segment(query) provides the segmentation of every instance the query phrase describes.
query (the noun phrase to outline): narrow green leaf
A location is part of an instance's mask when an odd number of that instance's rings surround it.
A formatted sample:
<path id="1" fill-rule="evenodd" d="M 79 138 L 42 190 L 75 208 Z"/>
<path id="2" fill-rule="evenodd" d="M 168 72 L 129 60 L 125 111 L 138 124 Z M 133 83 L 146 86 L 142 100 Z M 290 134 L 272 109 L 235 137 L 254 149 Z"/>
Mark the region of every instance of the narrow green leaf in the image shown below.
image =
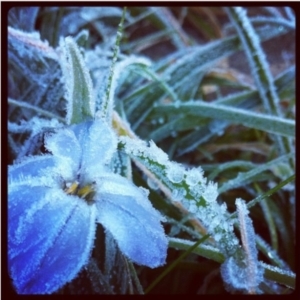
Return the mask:
<path id="1" fill-rule="evenodd" d="M 125 19 L 126 13 L 126 7 L 124 7 L 121 19 L 118 28 L 116 40 L 113 52 L 113 56 L 109 75 L 108 80 L 105 97 L 102 101 L 102 105 L 100 113 L 101 117 L 109 122 L 111 122 L 114 103 L 114 99 L 113 99 L 116 86 L 115 85 L 114 72 L 115 66 L 118 56 L 120 42 L 122 37 L 123 25 Z"/>
<path id="2" fill-rule="evenodd" d="M 86 67 L 83 58 L 77 45 L 75 41 L 70 37 L 66 37 L 63 47 L 64 55 L 65 56 L 62 60 L 62 67 L 64 74 L 65 81 L 65 85 L 67 93 L 66 97 L 67 99 L 67 124 L 76 124 L 85 121 L 94 117 L 95 109 L 95 101 L 93 93 L 92 83 L 89 71 Z"/>
<path id="3" fill-rule="evenodd" d="M 279 117 L 256 113 L 242 109 L 209 103 L 201 101 L 191 101 L 185 103 L 165 105 L 156 106 L 156 110 L 160 110 L 160 112 L 176 115 L 180 112 L 185 114 L 208 117 L 210 118 L 231 121 L 232 123 L 241 124 L 248 127 L 258 129 L 265 131 L 282 135 L 289 137 L 295 137 L 295 121 L 286 119 Z"/>
<path id="4" fill-rule="evenodd" d="M 197 116 L 198 120 L 194 125 L 194 130 L 189 133 L 187 133 L 175 141 L 174 142 L 174 146 L 177 150 L 177 155 L 182 155 L 197 148 L 197 147 L 216 135 L 221 134 L 230 122 L 229 121 L 225 121 L 211 120 L 208 118 Z M 214 104 L 228 105 L 249 110 L 254 108 L 260 104 L 258 92 L 256 91 L 245 91 L 241 92 L 238 92 L 216 100 Z M 167 128 L 173 127 L 167 124 L 172 123 L 174 128 L 181 124 L 181 120 L 175 121 L 179 119 L 181 114 L 174 115 L 161 111 L 160 107 L 154 108 L 148 117 L 149 120 L 157 120 L 164 119 L 164 125 L 149 133 L 151 138 L 156 141 L 158 141 L 162 138 L 169 136 L 172 131 Z M 291 67 L 278 75 L 275 81 L 277 91 L 281 94 L 291 90 L 291 85 L 295 78 L 295 68 Z M 191 120 L 196 117 L 189 115 L 184 117 L 192 124 Z M 169 130 L 169 135 L 167 135 L 167 130 Z M 218 131 L 216 127 L 220 127 Z M 180 128 L 175 129 L 180 131 Z M 217 124 L 213 124 L 217 122 Z"/>
<path id="5" fill-rule="evenodd" d="M 239 173 L 237 177 L 230 180 L 223 184 L 219 189 L 219 193 L 224 193 L 225 191 L 245 185 L 245 183 L 256 175 L 260 174 L 266 170 L 267 170 L 278 164 L 285 160 L 287 160 L 295 155 L 295 153 L 289 153 L 291 154 L 281 156 L 273 160 L 262 165 L 260 165 L 247 172 Z"/>
<path id="6" fill-rule="evenodd" d="M 247 205 L 248 209 L 252 207 L 257 203 L 258 203 L 264 199 L 268 198 L 269 197 L 273 194 L 280 190 L 281 188 L 294 180 L 295 180 L 295 174 L 293 174 L 293 175 L 284 180 L 277 185 L 273 188 L 268 191 L 262 195 L 260 195 L 254 199 L 247 203 Z M 235 211 L 234 213 L 232 213 L 230 217 L 231 219 L 236 218 L 237 214 Z"/>

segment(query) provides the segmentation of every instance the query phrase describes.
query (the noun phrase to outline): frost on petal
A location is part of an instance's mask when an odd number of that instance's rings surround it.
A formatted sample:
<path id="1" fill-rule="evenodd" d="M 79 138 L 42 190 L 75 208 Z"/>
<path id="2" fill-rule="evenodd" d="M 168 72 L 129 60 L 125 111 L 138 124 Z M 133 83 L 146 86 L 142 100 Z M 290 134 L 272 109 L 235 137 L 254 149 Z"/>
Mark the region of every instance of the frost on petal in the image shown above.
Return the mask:
<path id="1" fill-rule="evenodd" d="M 8 231 L 10 241 L 17 241 L 17 234 L 21 217 L 23 216 L 28 208 L 29 210 L 33 203 L 38 204 L 44 198 L 46 194 L 49 189 L 42 186 L 31 187 L 27 185 L 19 185 L 9 189 L 8 196 L 8 218 L 9 222 Z M 17 252 L 14 251 L 13 255 L 16 255 Z M 9 249 L 10 252 L 13 249 Z M 23 251 L 20 248 L 19 251 Z"/>
<path id="2" fill-rule="evenodd" d="M 100 174 L 103 176 L 96 178 L 97 187 L 97 191 L 98 189 L 100 195 L 105 194 L 110 194 L 118 196 L 119 195 L 131 197 L 133 198 L 132 200 L 145 209 L 149 211 L 150 214 L 153 214 L 159 218 L 160 215 L 153 207 L 145 194 L 145 189 L 138 188 L 132 183 L 127 179 L 119 175 L 112 173 L 108 173 L 104 174 Z"/>
<path id="3" fill-rule="evenodd" d="M 96 204 L 98 208 L 98 220 L 114 237 L 117 242 L 119 247 L 124 254 L 135 263 L 148 266 L 152 268 L 160 266 L 165 263 L 168 242 L 162 226 L 160 222 L 161 218 L 157 211 L 153 208 L 148 200 L 139 189 L 135 188 L 137 190 L 130 196 L 123 193 L 123 189 L 112 193 L 100 191 L 96 196 Z"/>
<path id="4" fill-rule="evenodd" d="M 74 132 L 68 129 L 59 129 L 56 133 L 47 135 L 45 139 L 45 145 L 48 150 L 56 157 L 61 158 L 61 161 L 68 160 L 69 165 L 71 165 L 76 171 L 79 167 L 79 164 L 81 156 L 81 148 L 78 141 L 75 136 Z"/>
<path id="5" fill-rule="evenodd" d="M 55 159 L 52 156 L 48 155 L 44 155 L 42 156 L 37 156 L 27 157 L 23 159 L 18 163 L 12 166 L 9 166 L 8 170 L 8 174 L 9 182 L 10 183 L 21 181 L 25 177 L 35 177 L 46 176 L 49 172 L 53 171 L 56 167 Z"/>
<path id="6" fill-rule="evenodd" d="M 113 155 L 116 150 L 117 144 L 117 140 L 115 135 L 111 128 L 102 120 L 99 119 L 92 122 L 86 122 L 72 127 L 75 133 L 82 148 L 82 157 L 81 172 L 84 178 L 83 181 L 85 182 L 92 181 L 95 174 L 99 174 L 103 169 L 105 164 L 109 163 Z"/>
<path id="7" fill-rule="evenodd" d="M 9 227 L 17 220 L 17 225 L 14 225 L 13 230 L 9 230 L 8 245 L 9 243 L 9 255 L 8 260 L 9 270 L 15 286 L 18 293 L 25 294 L 41 294 L 52 293 L 74 278 L 80 270 L 87 262 L 92 248 L 96 224 L 95 226 L 96 209 L 94 205 L 89 205 L 81 199 L 75 196 L 66 195 L 63 191 L 54 189 L 46 189 L 46 194 L 44 197 L 39 189 L 39 201 L 33 201 L 28 204 L 28 208 L 21 212 L 18 219 L 15 211 L 11 214 L 9 210 Z M 9 202 L 14 201 L 15 205 L 22 204 L 24 200 L 29 193 L 24 192 L 23 197 L 18 197 L 17 190 L 9 196 Z M 35 189 L 30 189 L 31 194 L 38 191 Z"/>

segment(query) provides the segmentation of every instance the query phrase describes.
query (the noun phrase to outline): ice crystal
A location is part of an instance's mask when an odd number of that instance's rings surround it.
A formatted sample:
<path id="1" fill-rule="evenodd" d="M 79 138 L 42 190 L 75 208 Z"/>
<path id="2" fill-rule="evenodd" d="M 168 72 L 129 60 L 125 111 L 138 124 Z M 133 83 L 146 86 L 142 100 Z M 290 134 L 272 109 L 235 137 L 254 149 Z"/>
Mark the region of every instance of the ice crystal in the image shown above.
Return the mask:
<path id="1" fill-rule="evenodd" d="M 183 167 L 182 167 L 178 164 L 174 163 L 170 163 L 168 166 L 167 171 L 167 175 L 171 182 L 176 183 L 180 183 L 183 179 L 184 175 L 184 171 Z"/>

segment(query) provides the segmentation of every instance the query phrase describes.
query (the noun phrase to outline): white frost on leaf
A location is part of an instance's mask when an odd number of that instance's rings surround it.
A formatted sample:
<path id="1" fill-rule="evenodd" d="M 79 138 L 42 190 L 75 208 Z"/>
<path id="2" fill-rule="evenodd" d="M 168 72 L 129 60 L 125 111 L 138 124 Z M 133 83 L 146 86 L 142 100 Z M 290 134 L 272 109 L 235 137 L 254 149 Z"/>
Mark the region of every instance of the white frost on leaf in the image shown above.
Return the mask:
<path id="1" fill-rule="evenodd" d="M 217 196 L 218 196 L 218 192 L 217 183 L 210 181 L 207 185 L 205 190 L 202 195 L 207 201 L 212 203 L 216 202 Z"/>
<path id="2" fill-rule="evenodd" d="M 213 237 L 216 235 L 216 240 L 221 251 L 227 256 L 232 255 L 236 250 L 238 241 L 233 231 L 233 223 L 230 219 L 225 204 L 220 204 L 217 202 L 218 192 L 217 184 L 212 182 L 207 183 L 207 179 L 203 175 L 203 171 L 200 167 L 187 170 L 184 166 L 169 160 L 167 154 L 157 147 L 154 142 L 146 143 L 138 139 L 132 139 L 128 137 L 120 137 L 120 141 L 122 145 L 124 152 L 130 155 L 140 164 L 146 167 L 162 184 L 160 188 L 174 201 L 180 202 L 189 212 L 193 213 L 194 217 L 199 218 L 209 234 Z"/>
<path id="3" fill-rule="evenodd" d="M 76 124 L 93 118 L 95 114 L 95 97 L 92 85 L 92 81 L 88 70 L 85 64 L 84 60 L 76 43 L 71 37 L 66 37 L 65 39 L 60 41 L 60 46 L 63 53 L 60 61 L 64 79 L 66 92 L 67 106 L 67 124 Z"/>
<path id="4" fill-rule="evenodd" d="M 171 182 L 176 183 L 181 183 L 184 177 L 184 168 L 180 165 L 176 163 L 172 162 L 167 165 L 167 170 L 166 172 L 167 176 Z"/>
<path id="5" fill-rule="evenodd" d="M 203 175 L 204 173 L 201 167 L 197 167 L 199 168 L 194 168 L 187 170 L 186 171 L 186 181 L 189 186 L 192 187 L 196 186 L 198 184 L 206 184 L 206 179 Z"/>

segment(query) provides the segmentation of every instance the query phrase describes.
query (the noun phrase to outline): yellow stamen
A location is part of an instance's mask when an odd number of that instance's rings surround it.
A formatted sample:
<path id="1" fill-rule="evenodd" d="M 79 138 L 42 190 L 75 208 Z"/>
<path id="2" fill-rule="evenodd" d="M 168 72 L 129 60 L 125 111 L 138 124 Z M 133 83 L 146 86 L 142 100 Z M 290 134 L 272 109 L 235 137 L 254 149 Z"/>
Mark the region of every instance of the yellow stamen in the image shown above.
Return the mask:
<path id="1" fill-rule="evenodd" d="M 79 183 L 75 181 L 75 182 L 71 184 L 71 186 L 66 189 L 65 190 L 66 193 L 69 194 L 76 194 L 79 184 Z"/>
<path id="2" fill-rule="evenodd" d="M 90 193 L 94 192 L 93 187 L 92 185 L 87 185 L 85 186 L 80 189 L 79 190 L 77 194 L 82 198 L 86 198 Z"/>

